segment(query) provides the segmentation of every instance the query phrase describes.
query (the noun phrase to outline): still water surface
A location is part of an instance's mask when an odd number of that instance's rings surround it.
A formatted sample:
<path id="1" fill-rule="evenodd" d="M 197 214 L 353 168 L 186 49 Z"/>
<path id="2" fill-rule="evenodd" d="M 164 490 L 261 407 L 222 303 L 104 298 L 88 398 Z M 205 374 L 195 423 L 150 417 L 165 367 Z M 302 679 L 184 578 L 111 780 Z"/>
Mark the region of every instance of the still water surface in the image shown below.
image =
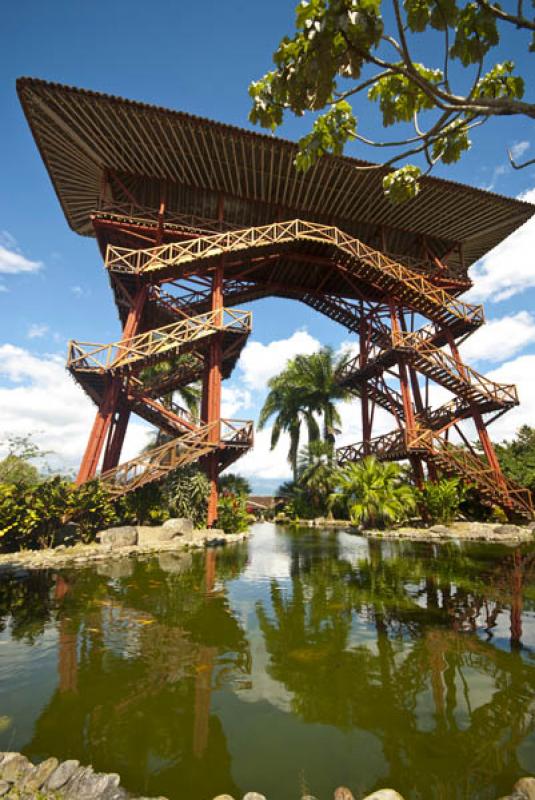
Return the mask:
<path id="1" fill-rule="evenodd" d="M 19 749 L 35 760 L 54 755 L 93 764 L 96 770 L 118 771 L 131 791 L 178 800 L 207 800 L 223 792 L 237 797 L 254 788 L 272 800 L 297 800 L 305 793 L 327 800 L 337 785 L 347 784 L 357 796 L 385 786 L 395 787 L 409 800 L 493 800 L 508 793 L 519 776 L 535 772 L 535 549 L 482 545 L 438 545 L 371 541 L 343 532 L 290 531 L 266 524 L 256 526 L 252 540 L 240 547 L 103 564 L 96 568 L 34 573 L 28 578 L 3 578 L 0 587 L 0 750 Z"/>

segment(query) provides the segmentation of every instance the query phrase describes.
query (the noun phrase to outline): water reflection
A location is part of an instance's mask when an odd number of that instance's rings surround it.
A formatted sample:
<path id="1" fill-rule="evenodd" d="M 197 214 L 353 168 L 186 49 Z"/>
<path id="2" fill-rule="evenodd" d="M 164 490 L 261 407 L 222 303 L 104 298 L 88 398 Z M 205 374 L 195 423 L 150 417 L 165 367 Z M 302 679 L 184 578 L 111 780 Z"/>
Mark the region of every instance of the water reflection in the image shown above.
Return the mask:
<path id="1" fill-rule="evenodd" d="M 292 698 L 292 711 L 306 722 L 371 732 L 380 739 L 388 768 L 380 783 L 396 787 L 404 796 L 448 798 L 496 797 L 505 792 L 528 765 L 519 763 L 519 745 L 528 745 L 532 772 L 535 767 L 534 673 L 531 650 L 522 647 L 522 615 L 523 591 L 532 599 L 533 553 L 520 549 L 499 555 L 481 547 L 437 547 L 368 542 L 368 557 L 352 563 L 339 557 L 339 539 L 327 536 L 310 547 L 310 533 L 301 533 L 291 539 L 291 587 L 272 581 L 269 603 L 258 603 L 257 614 L 270 659 L 270 677 L 284 684 Z M 500 617 L 509 616 L 510 626 L 509 653 L 490 644 Z"/>
<path id="2" fill-rule="evenodd" d="M 343 533 L 279 530 L 264 524 L 248 546 L 190 554 L 165 554 L 149 561 L 112 561 L 91 569 L 33 573 L 24 578 L 4 578 L 0 584 L 0 714 L 13 720 L 0 734 L 1 749 L 21 749 L 36 760 L 51 754 L 93 764 L 96 769 L 120 772 L 129 789 L 143 794 L 206 800 L 225 791 L 237 797 L 252 788 L 282 800 L 299 797 L 303 789 L 324 798 L 341 782 L 363 792 L 391 784 L 409 799 L 494 798 L 506 793 L 522 774 L 535 771 L 534 659 L 535 549 L 481 546 L 429 545 L 365 540 Z"/>

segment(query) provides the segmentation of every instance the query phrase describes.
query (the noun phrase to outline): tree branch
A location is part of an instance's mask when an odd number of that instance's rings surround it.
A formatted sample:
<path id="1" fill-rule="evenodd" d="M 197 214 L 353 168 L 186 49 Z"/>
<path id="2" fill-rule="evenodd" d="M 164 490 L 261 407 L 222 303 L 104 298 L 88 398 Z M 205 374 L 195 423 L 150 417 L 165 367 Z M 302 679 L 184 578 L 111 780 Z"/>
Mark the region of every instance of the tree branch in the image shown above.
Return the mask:
<path id="1" fill-rule="evenodd" d="M 500 20 L 516 25 L 518 28 L 522 28 L 528 30 L 535 31 L 535 22 L 528 19 L 522 15 L 522 3 L 518 2 L 518 11 L 517 15 L 509 14 L 499 7 L 491 4 L 488 0 L 476 0 L 479 6 L 487 10 Z"/>

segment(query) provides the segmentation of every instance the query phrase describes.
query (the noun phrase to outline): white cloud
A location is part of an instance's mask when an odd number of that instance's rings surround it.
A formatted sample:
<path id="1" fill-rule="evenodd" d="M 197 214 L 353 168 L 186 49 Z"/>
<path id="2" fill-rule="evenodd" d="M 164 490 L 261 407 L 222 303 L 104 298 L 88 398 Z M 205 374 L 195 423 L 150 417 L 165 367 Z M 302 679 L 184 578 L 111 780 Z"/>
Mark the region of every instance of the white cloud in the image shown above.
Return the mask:
<path id="1" fill-rule="evenodd" d="M 82 286 L 78 285 L 74 285 L 69 288 L 71 292 L 78 300 L 91 294 L 89 290 L 85 290 Z"/>
<path id="2" fill-rule="evenodd" d="M 17 246 L 15 240 L 8 232 L 3 231 L 0 236 L 0 273 L 8 274 L 27 273 L 32 273 L 41 269 L 43 265 L 41 261 L 34 261 L 27 258 L 22 254 Z"/>
<path id="3" fill-rule="evenodd" d="M 490 183 L 484 187 L 488 191 L 493 191 L 499 178 L 505 174 L 507 170 L 507 164 L 500 164 L 494 168 L 491 179 Z"/>
<path id="4" fill-rule="evenodd" d="M 292 477 L 290 465 L 287 460 L 289 445 L 289 437 L 283 432 L 275 449 L 270 450 L 270 444 L 272 429 L 267 427 L 266 429 L 255 432 L 254 448 L 241 458 L 237 470 L 242 476 L 259 478 L 287 480 Z"/>
<path id="5" fill-rule="evenodd" d="M 7 287 L 3 284 L 0 284 L 0 293 L 2 292 L 6 292 L 8 291 Z"/>
<path id="6" fill-rule="evenodd" d="M 45 324 L 41 324 L 33 323 L 28 329 L 27 334 L 27 338 L 32 339 L 41 338 L 45 336 L 49 331 L 49 326 Z"/>
<path id="7" fill-rule="evenodd" d="M 530 147 L 530 142 L 525 140 L 523 141 L 515 142 L 510 149 L 511 155 L 514 160 L 521 158 L 524 154 Z"/>
<path id="8" fill-rule="evenodd" d="M 488 361 L 499 362 L 512 357 L 528 345 L 535 342 L 535 317 L 527 311 L 520 311 L 515 314 L 489 320 L 466 340 L 460 349 L 464 361 L 469 364 L 475 361 Z"/>
<path id="9" fill-rule="evenodd" d="M 238 412 L 251 406 L 251 394 L 249 390 L 223 384 L 222 393 L 221 416 L 224 418 L 233 418 Z"/>
<path id="10" fill-rule="evenodd" d="M 254 341 L 247 344 L 240 358 L 239 366 L 243 374 L 243 381 L 250 388 L 258 391 L 264 389 L 269 379 L 280 372 L 285 366 L 288 360 L 299 354 L 310 354 L 320 349 L 321 343 L 305 331 L 301 330 L 295 332 L 291 337 L 281 340 L 275 340 L 266 345 Z"/>
<path id="11" fill-rule="evenodd" d="M 0 345 L 0 443 L 9 435 L 34 435 L 34 439 L 43 449 L 53 451 L 48 460 L 57 469 L 77 470 L 95 414 L 95 406 L 84 394 L 65 370 L 63 357 L 52 355 L 37 357 L 27 350 L 10 344 Z M 146 443 L 149 430 L 144 424 L 133 422 L 129 427 L 122 460 L 135 456 Z"/>
<path id="12" fill-rule="evenodd" d="M 535 217 L 532 218 L 501 243 L 473 267 L 469 273 L 474 285 L 464 297 L 469 302 L 490 300 L 496 302 L 507 299 L 528 289 L 535 286 L 535 269 L 533 263 L 533 253 L 535 249 Z M 535 204 L 535 188 L 519 196 L 519 199 Z"/>
<path id="13" fill-rule="evenodd" d="M 526 424 L 533 426 L 535 422 L 535 355 L 522 355 L 487 373 L 487 377 L 497 382 L 517 385 L 520 404 L 499 419 L 489 429 L 492 440 L 499 441 L 505 438 L 509 439 L 513 437 L 520 426 Z"/>

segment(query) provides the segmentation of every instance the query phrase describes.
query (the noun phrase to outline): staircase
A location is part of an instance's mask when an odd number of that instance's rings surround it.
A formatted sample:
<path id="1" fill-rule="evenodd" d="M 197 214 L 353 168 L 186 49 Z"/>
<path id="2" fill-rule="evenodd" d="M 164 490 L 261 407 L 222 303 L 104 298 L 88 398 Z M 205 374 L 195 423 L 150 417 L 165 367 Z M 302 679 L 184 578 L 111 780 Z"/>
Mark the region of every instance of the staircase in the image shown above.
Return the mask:
<path id="1" fill-rule="evenodd" d="M 101 482 L 106 486 L 111 497 L 116 499 L 136 490 L 149 483 L 160 480 L 176 470 L 191 463 L 197 462 L 210 453 L 216 451 L 219 455 L 219 463 L 223 469 L 250 448 L 253 442 L 253 432 L 252 423 L 233 420 L 220 420 L 221 425 L 217 422 L 200 426 L 164 444 L 147 451 L 115 468 L 102 473 L 100 477 Z"/>
<path id="2" fill-rule="evenodd" d="M 345 366 L 340 376 L 341 385 L 351 387 L 367 382 L 370 378 L 381 374 L 401 356 L 421 373 L 466 402 L 479 408 L 482 413 L 492 411 L 507 410 L 519 404 L 516 386 L 493 382 L 470 367 L 457 360 L 452 356 L 429 341 L 429 337 L 420 332 L 395 332 L 391 334 L 391 347 L 386 350 L 376 349 L 372 357 L 361 366 L 360 355 L 353 359 Z"/>
<path id="3" fill-rule="evenodd" d="M 150 482 L 159 480 L 170 472 L 215 452 L 220 469 L 224 469 L 253 445 L 253 423 L 239 420 L 221 420 L 208 425 L 195 418 L 186 410 L 169 399 L 176 390 L 202 377 L 207 349 L 215 334 L 220 336 L 223 355 L 222 376 L 230 374 L 251 329 L 251 313 L 233 309 L 223 309 L 222 313 L 207 311 L 192 317 L 183 317 L 172 323 L 108 345 L 70 341 L 67 366 L 72 375 L 99 407 L 112 380 L 120 380 L 121 404 L 172 437 L 171 441 L 154 448 L 115 468 L 104 472 L 100 476 L 113 497 L 119 497 Z M 147 377 L 146 369 L 162 362 L 172 363 L 169 373 Z"/>
<path id="4" fill-rule="evenodd" d="M 484 319 L 481 307 L 466 304 L 433 282 L 425 275 L 410 268 L 335 227 L 298 219 L 262 226 L 225 232 L 140 250 L 135 250 L 109 245 L 106 252 L 106 266 L 110 272 L 119 275 L 141 275 L 152 280 L 172 280 L 181 276 L 184 267 L 195 262 L 197 268 L 201 262 L 208 265 L 223 255 L 246 251 L 249 259 L 256 253 L 282 252 L 301 243 L 312 242 L 322 247 L 327 254 L 336 257 L 337 268 L 344 269 L 355 279 L 377 289 L 384 295 L 394 297 L 399 304 L 418 312 L 443 327 L 447 327 L 457 335 L 470 331 L 481 325 Z"/>

